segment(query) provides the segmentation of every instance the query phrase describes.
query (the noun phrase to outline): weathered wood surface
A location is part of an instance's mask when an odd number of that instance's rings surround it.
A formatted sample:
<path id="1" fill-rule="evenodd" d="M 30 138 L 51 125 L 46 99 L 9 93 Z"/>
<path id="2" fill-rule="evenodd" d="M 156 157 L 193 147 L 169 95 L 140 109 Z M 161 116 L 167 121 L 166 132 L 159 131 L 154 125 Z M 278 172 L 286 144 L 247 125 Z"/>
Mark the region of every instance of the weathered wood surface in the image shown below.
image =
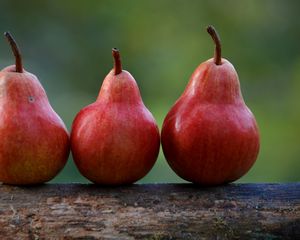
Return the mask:
<path id="1" fill-rule="evenodd" d="M 113 188 L 106 188 L 94 185 L 76 184 L 49 184 L 32 187 L 17 187 L 0 185 L 0 239 L 300 239 L 300 182 L 290 184 L 231 184 L 226 186 L 211 188 L 203 188 L 188 184 L 167 184 L 135 185 Z"/>

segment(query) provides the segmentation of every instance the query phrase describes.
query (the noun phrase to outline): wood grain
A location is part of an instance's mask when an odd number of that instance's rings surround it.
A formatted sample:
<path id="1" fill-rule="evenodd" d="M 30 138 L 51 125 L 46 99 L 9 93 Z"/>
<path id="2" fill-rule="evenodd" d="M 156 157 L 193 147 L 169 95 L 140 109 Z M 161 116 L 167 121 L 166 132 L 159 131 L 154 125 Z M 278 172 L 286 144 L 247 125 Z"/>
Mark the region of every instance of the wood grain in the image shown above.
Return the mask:
<path id="1" fill-rule="evenodd" d="M 103 187 L 90 184 L 48 184 L 31 187 L 16 187 L 4 185 L 0 185 L 0 239 L 300 239 L 300 183 L 292 183 L 288 184 L 232 184 L 224 186 L 211 188 L 205 188 L 189 184 L 164 184 L 134 185 L 112 188 Z"/>

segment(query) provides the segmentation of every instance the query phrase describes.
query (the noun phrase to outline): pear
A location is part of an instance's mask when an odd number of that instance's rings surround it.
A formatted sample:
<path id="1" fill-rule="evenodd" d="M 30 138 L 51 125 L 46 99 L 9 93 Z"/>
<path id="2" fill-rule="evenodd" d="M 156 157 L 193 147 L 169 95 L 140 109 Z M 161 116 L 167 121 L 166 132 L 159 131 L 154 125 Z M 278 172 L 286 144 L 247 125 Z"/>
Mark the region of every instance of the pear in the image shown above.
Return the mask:
<path id="1" fill-rule="evenodd" d="M 202 185 L 219 185 L 237 180 L 249 170 L 256 160 L 259 150 L 259 136 L 258 127 L 254 116 L 245 104 L 241 93 L 239 79 L 236 71 L 231 63 L 227 60 L 221 57 L 221 44 L 219 36 L 213 27 L 209 26 L 207 30 L 216 44 L 215 57 L 199 65 L 192 75 L 186 89 L 171 109 L 165 118 L 162 129 L 162 144 L 164 155 L 172 169 L 181 177 L 186 180 L 192 182 Z"/>
<path id="2" fill-rule="evenodd" d="M 50 105 L 45 91 L 36 76 L 28 72 L 23 69 L 21 55 L 16 43 L 10 34 L 6 31 L 5 35 L 11 46 L 16 59 L 15 65 L 7 67 L 0 71 L 0 134 L 1 138 L 0 145 L 0 182 L 16 185 L 41 184 L 48 181 L 55 177 L 64 166 L 68 158 L 69 152 L 69 135 L 63 122 Z"/>
<path id="3" fill-rule="evenodd" d="M 114 67 L 105 78 L 101 87 L 97 100 L 93 103 L 82 109 L 77 115 L 73 122 L 71 134 L 71 148 L 74 161 L 82 175 L 94 183 L 104 185 L 119 185 L 132 183 L 144 177 L 150 170 L 154 164 L 157 158 L 160 146 L 160 140 L 159 131 L 154 118 L 147 108 L 144 105 L 136 82 L 129 72 L 122 70 L 120 55 L 119 51 L 115 47 L 112 51 L 114 62 Z"/>

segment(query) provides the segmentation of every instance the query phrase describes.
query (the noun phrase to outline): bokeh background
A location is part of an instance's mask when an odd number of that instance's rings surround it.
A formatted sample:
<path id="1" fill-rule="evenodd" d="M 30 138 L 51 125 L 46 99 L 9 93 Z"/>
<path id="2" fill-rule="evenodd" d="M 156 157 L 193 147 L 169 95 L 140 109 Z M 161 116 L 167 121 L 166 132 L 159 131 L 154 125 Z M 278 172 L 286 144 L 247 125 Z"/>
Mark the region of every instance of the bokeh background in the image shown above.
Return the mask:
<path id="1" fill-rule="evenodd" d="M 31 1 L 0 0 L 0 28 L 2 32 L 9 30 L 15 37 L 21 49 L 25 68 L 29 71 L 37 75 L 47 92 L 52 106 L 70 128 L 74 117 L 81 108 L 94 101 L 104 78 L 112 67 L 111 47 L 118 47 L 121 51 L 124 68 L 132 73 L 138 83 L 145 104 L 151 111 L 161 128 L 164 117 L 177 98 L 181 95 L 194 69 L 202 62 L 212 57 L 214 46 L 205 28 L 208 24 L 214 25 L 221 36 L 223 47 L 223 56 L 232 62 L 239 74 L 243 95 L 247 104 L 256 116 L 261 131 L 261 150 L 257 162 L 247 175 L 238 181 L 243 182 L 277 182 L 300 181 L 300 23 L 299 19 L 300 1 L 261 0 L 231 1 L 170 0 L 156 1 L 141 0 L 113 1 L 90 0 L 86 1 L 57 0 Z M 183 182 L 170 170 L 161 151 L 158 161 L 152 170 L 141 182 Z M 53 181 L 58 182 L 87 182 L 78 172 L 70 156 L 68 163 L 64 169 Z M 7 43 L 4 38 L 0 42 L 0 64 L 2 68 L 15 62 Z"/>

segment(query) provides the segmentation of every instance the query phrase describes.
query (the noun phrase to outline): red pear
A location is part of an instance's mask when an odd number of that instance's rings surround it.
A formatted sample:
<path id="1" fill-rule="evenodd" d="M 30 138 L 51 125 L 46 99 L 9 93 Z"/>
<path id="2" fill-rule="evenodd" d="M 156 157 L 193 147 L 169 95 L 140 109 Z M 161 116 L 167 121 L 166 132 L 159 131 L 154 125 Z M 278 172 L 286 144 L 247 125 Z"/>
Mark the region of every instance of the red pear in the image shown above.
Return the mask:
<path id="1" fill-rule="evenodd" d="M 69 135 L 63 122 L 52 108 L 49 102 L 45 91 L 36 76 L 24 70 L 22 66 L 21 56 L 18 48 L 13 38 L 9 33 L 5 33 L 16 58 L 16 64 L 5 68 L 0 71 L 0 175 L 0 182 L 17 185 L 36 184 L 46 182 L 55 177 L 64 166 L 67 160 L 69 153 Z"/>
<path id="2" fill-rule="evenodd" d="M 154 164 L 158 155 L 160 144 L 160 140 L 158 128 L 152 115 L 144 105 L 136 82 L 129 72 L 122 70 L 119 52 L 116 48 L 112 51 L 115 63 L 114 69 L 111 70 L 104 80 L 97 99 L 95 102 L 82 109 L 77 115 L 73 123 L 71 134 L 71 149 L 75 163 L 82 174 L 91 181 L 98 184 L 109 185 L 114 185 L 129 184 L 134 182 L 145 176 L 150 170 Z"/>
<path id="3" fill-rule="evenodd" d="M 216 45 L 215 54 L 214 58 L 207 61 L 199 65 L 192 75 L 190 80 L 184 92 L 171 109 L 165 118 L 162 129 L 162 145 L 164 154 L 170 166 L 179 176 L 188 181 L 203 185 L 215 185 L 227 183 L 238 179 L 246 173 L 254 163 L 257 157 L 259 150 L 259 134 L 257 124 L 255 118 L 245 103 L 241 94 L 240 85 L 237 73 L 233 66 L 228 60 L 221 58 L 221 45 L 220 40 L 214 28 L 210 26 L 206 29 L 212 37 Z"/>

